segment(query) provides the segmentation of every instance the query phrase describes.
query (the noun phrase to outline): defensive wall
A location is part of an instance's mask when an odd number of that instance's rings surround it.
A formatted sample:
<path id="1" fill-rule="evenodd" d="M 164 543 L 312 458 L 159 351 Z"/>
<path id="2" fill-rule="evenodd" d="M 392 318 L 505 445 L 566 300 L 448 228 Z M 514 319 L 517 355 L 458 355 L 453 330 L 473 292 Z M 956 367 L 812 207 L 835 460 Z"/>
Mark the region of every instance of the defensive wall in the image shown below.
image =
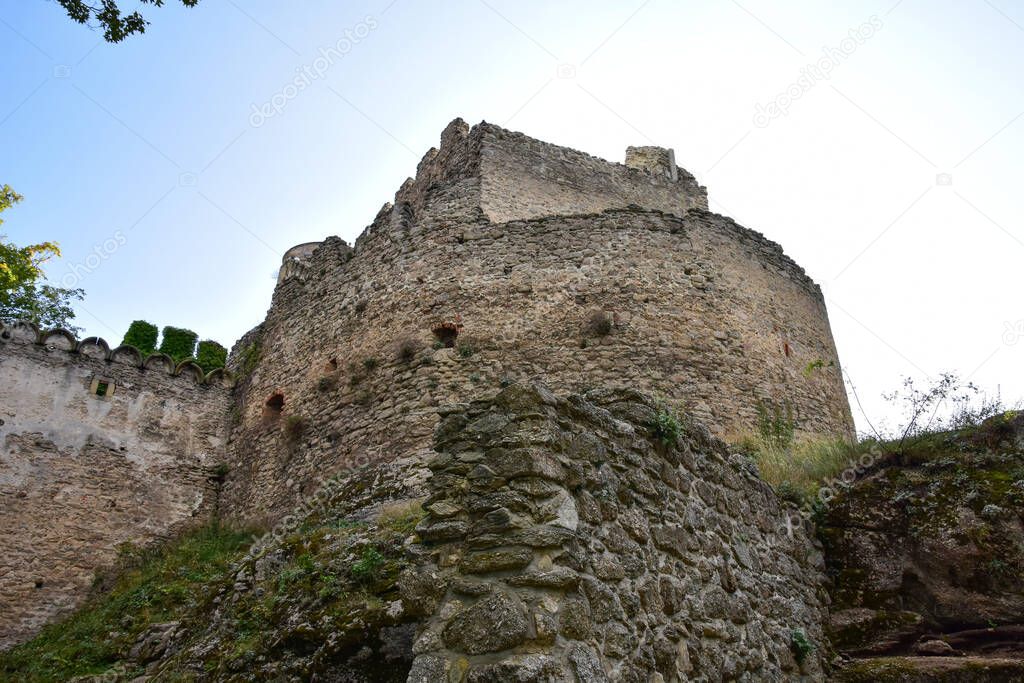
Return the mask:
<path id="1" fill-rule="evenodd" d="M 0 326 L 0 549 L 0 648 L 16 642 L 80 603 L 89 592 L 97 568 L 112 564 L 124 542 L 139 547 L 170 537 L 189 524 L 206 522 L 214 511 L 225 442 L 225 426 L 231 391 L 222 370 L 205 375 L 194 363 L 175 364 L 159 353 L 144 359 L 137 349 L 127 346 L 111 349 L 102 338 L 79 340 L 64 330 L 41 332 L 28 324 Z"/>
<path id="2" fill-rule="evenodd" d="M 230 449 L 232 466 L 224 493 L 225 511 L 246 519 L 273 519 L 331 474 L 359 465 L 427 451 L 440 405 L 482 395 L 512 381 L 540 378 L 560 392 L 600 386 L 636 388 L 659 396 L 728 436 L 757 428 L 759 405 L 792 416 L 801 432 L 850 435 L 852 423 L 821 291 L 777 244 L 727 218 L 707 211 L 705 191 L 661 148 L 631 148 L 629 168 L 484 124 L 470 128 L 457 119 L 444 131 L 440 148 L 428 152 L 416 171 L 352 246 L 331 237 L 291 265 L 276 289 L 266 320 L 233 349 L 231 363 L 241 376 Z"/>

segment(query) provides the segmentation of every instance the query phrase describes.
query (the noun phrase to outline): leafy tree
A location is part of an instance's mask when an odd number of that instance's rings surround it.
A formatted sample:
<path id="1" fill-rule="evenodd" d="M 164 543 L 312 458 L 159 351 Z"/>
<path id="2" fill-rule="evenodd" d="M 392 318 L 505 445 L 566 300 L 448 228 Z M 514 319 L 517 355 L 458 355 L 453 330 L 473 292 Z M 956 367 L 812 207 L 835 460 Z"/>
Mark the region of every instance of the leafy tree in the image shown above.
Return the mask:
<path id="1" fill-rule="evenodd" d="M 83 290 L 56 287 L 45 283 L 42 265 L 51 258 L 60 255 L 59 246 L 52 241 L 21 247 L 7 241 L 5 236 L 0 232 L 0 318 L 10 320 L 22 319 L 28 320 L 41 327 L 63 327 L 79 331 L 69 323 L 75 317 L 70 302 L 83 299 Z M 5 184 L 0 189 L 0 213 L 21 201 L 22 197 Z"/>
<path id="2" fill-rule="evenodd" d="M 227 349 L 216 341 L 208 340 L 199 341 L 197 352 L 196 361 L 205 372 L 209 372 L 214 369 L 225 367 L 227 356 Z"/>
<path id="3" fill-rule="evenodd" d="M 153 353 L 156 348 L 158 336 L 158 329 L 156 325 L 142 320 L 135 320 L 131 324 L 122 342 L 123 345 L 130 345 L 139 349 L 145 356 Z"/>
<path id="4" fill-rule="evenodd" d="M 196 333 L 187 329 L 165 326 L 163 330 L 163 337 L 158 351 L 171 357 L 176 363 L 193 357 L 198 337 Z"/>
<path id="5" fill-rule="evenodd" d="M 94 0 L 90 2 L 83 0 L 58 0 L 59 4 L 65 9 L 71 19 L 82 24 L 87 24 L 94 19 L 104 31 L 104 39 L 111 43 L 117 43 L 136 33 L 144 33 L 149 22 L 136 10 L 128 14 L 122 14 L 116 0 Z M 165 0 L 137 0 L 141 3 L 159 7 L 164 5 Z M 200 0 L 180 0 L 185 7 L 195 7 Z"/>

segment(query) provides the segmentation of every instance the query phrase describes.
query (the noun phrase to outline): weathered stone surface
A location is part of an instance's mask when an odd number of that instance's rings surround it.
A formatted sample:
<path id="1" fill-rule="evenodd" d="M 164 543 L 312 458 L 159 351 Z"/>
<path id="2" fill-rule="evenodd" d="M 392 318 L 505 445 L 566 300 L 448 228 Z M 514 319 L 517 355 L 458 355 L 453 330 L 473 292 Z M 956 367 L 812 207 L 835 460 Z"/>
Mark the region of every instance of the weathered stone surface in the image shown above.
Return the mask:
<path id="1" fill-rule="evenodd" d="M 489 533 L 478 538 L 423 540 L 430 557 L 460 558 L 460 565 L 439 568 L 455 577 L 471 568 L 481 572 L 473 580 L 496 587 L 476 601 L 455 586 L 423 627 L 425 635 L 443 629 L 444 643 L 421 636 L 418 654 L 445 657 L 451 666 L 465 657 L 472 677 L 514 677 L 535 669 L 514 664 L 526 653 L 542 656 L 578 681 L 662 681 L 740 679 L 781 681 L 823 677 L 821 658 L 827 651 L 821 626 L 825 616 L 821 556 L 800 527 L 791 534 L 777 502 L 755 480 L 737 474 L 740 464 L 726 461 L 724 446 L 694 427 L 670 448 L 637 435 L 644 428 L 620 417 L 651 415 L 655 402 L 634 392 L 603 392 L 561 400 L 529 387 L 513 386 L 511 400 L 499 396 L 467 405 L 461 424 L 475 424 L 498 405 L 514 403 L 517 409 L 505 412 L 500 431 L 474 439 L 474 449 L 486 453 L 477 466 L 488 466 L 540 432 L 552 439 L 547 456 L 573 474 L 553 489 L 546 485 L 539 503 L 516 513 L 463 503 L 476 495 L 459 481 L 470 476 L 454 458 L 434 458 L 430 485 L 437 495 L 451 496 L 453 506 L 466 510 L 471 527 L 485 524 Z M 572 501 L 575 509 L 587 509 L 588 498 L 601 505 L 601 513 L 579 515 L 575 531 L 551 524 L 552 511 Z M 678 486 L 686 461 L 686 476 L 705 483 L 706 497 L 681 493 Z M 793 634 L 798 630 L 812 647 L 798 667 L 791 651 Z M 487 495 L 499 500 L 506 491 L 516 491 L 514 477 Z M 681 519 L 695 510 L 704 523 L 687 531 Z M 451 447 L 456 452 L 465 441 L 457 431 L 444 434 Z M 766 503 L 756 511 L 740 502 L 753 495 Z M 529 482 L 538 481 L 535 468 L 515 466 Z M 736 560 L 730 544 L 741 533 L 743 546 Z M 446 519 L 429 514 L 424 527 Z M 490 438 L 502 442 L 502 449 L 489 449 Z M 661 476 L 670 460 L 672 476 Z M 536 416 L 547 411 L 547 426 Z"/>
<path id="2" fill-rule="evenodd" d="M 196 383 L 203 376 L 186 366 L 178 376 L 154 357 L 145 370 L 133 349 L 108 351 L 104 340 L 81 344 L 77 353 L 68 338 L 58 333 L 43 337 L 25 326 L 17 334 L 0 325 L 0 548 L 0 649 L 21 640 L 55 617 L 69 611 L 84 600 L 94 580 L 94 571 L 114 563 L 121 542 L 144 546 L 206 521 L 212 512 L 221 478 L 235 476 L 226 465 L 227 413 L 231 390 L 215 377 L 208 383 Z M 95 395 L 101 380 L 107 385 L 103 396 Z"/>
<path id="3" fill-rule="evenodd" d="M 1024 468 L 1024 421 L 1018 413 L 1006 413 L 966 432 L 935 435 L 923 444 L 910 444 L 911 454 L 899 460 L 891 458 L 835 497 L 819 529 L 832 582 L 831 638 L 839 650 L 855 655 L 910 654 L 919 635 L 926 634 L 934 639 L 973 628 L 989 636 L 964 640 L 966 653 L 1004 651 L 1002 629 L 1024 624 L 1024 498 L 1016 493 L 1015 482 Z"/>
<path id="4" fill-rule="evenodd" d="M 476 574 L 515 569 L 520 569 L 529 564 L 533 557 L 532 551 L 526 547 L 513 549 L 473 552 L 467 555 L 460 565 L 460 569 L 463 573 Z"/>
<path id="5" fill-rule="evenodd" d="M 478 602 L 452 617 L 444 629 L 444 638 L 447 645 L 451 648 L 471 655 L 502 651 L 517 646 L 526 639 L 529 627 L 525 613 L 521 604 L 506 593 L 499 592 Z"/>

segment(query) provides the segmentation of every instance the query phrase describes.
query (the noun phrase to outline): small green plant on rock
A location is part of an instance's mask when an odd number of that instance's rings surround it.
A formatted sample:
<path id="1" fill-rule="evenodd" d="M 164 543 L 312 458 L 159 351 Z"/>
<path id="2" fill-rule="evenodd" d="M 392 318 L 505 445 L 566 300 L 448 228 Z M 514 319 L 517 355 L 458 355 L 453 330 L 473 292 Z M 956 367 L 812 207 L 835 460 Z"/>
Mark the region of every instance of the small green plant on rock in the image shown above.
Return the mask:
<path id="1" fill-rule="evenodd" d="M 384 557 L 374 546 L 369 546 L 363 549 L 360 559 L 351 565 L 350 572 L 354 580 L 364 583 L 372 582 L 375 579 L 379 569 L 386 562 Z"/>
<path id="2" fill-rule="evenodd" d="M 795 431 L 795 423 L 790 405 L 787 401 L 783 406 L 774 405 L 764 400 L 759 400 L 756 406 L 758 421 L 758 433 L 763 444 L 771 448 L 786 449 L 792 444 Z"/>
<path id="3" fill-rule="evenodd" d="M 682 431 L 682 426 L 678 416 L 666 406 L 660 406 L 651 425 L 651 431 L 656 439 L 666 446 L 670 446 L 675 444 Z"/>
<path id="4" fill-rule="evenodd" d="M 416 340 L 410 337 L 399 341 L 396 347 L 396 356 L 398 360 L 404 363 L 409 363 L 414 360 L 419 349 L 419 345 Z"/>
<path id="5" fill-rule="evenodd" d="M 297 415 L 290 415 L 285 418 L 283 429 L 285 434 L 289 441 L 296 442 L 300 440 L 305 432 L 307 425 L 304 417 Z"/>
<path id="6" fill-rule="evenodd" d="M 810 641 L 805 632 L 801 629 L 796 629 L 791 632 L 790 644 L 790 648 L 798 664 L 802 665 L 810 654 L 815 650 L 814 644 Z"/>

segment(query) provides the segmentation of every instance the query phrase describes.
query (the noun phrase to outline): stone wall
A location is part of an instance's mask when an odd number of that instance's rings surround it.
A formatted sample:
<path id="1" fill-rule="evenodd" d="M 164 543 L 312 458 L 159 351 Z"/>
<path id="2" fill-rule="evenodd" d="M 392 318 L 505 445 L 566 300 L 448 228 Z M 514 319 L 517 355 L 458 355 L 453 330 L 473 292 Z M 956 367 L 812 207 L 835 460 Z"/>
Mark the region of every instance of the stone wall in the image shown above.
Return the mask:
<path id="1" fill-rule="evenodd" d="M 75 607 L 87 595 L 96 570 L 114 561 L 119 543 L 143 545 L 169 537 L 185 525 L 206 520 L 216 504 L 217 478 L 214 467 L 223 462 L 226 416 L 231 397 L 219 370 L 206 377 L 191 363 L 175 368 L 165 356 L 153 355 L 145 362 L 131 346 L 110 350 L 105 341 L 94 338 L 80 342 L 61 330 L 41 335 L 29 325 L 0 327 L 0 549 L 0 648 L 23 639 L 56 616 Z"/>
<path id="2" fill-rule="evenodd" d="M 848 435 L 853 428 L 821 292 L 777 245 L 721 216 L 694 209 L 682 217 L 641 209 L 616 210 L 588 216 L 562 216 L 497 224 L 475 218 L 434 220 L 428 205 L 407 228 L 396 229 L 387 215 L 359 239 L 354 252 L 332 237 L 304 261 L 303 275 L 282 281 L 262 329 L 233 352 L 236 364 L 245 348 L 259 347 L 258 360 L 241 385 L 225 504 L 234 515 L 275 517 L 297 494 L 310 493 L 323 478 L 359 462 L 390 459 L 428 449 L 437 406 L 509 380 L 541 378 L 559 390 L 580 390 L 592 386 L 630 386 L 663 396 L 725 435 L 755 429 L 758 401 L 790 406 L 801 431 Z M 434 328 L 449 325 L 458 332 L 454 348 L 439 348 Z M 265 403 L 279 393 L 285 402 L 279 415 L 268 415 Z"/>
<path id="3" fill-rule="evenodd" d="M 655 147 L 629 148 L 627 165 L 612 163 L 585 153 L 544 142 L 488 124 L 482 124 L 472 129 L 481 135 L 481 205 L 488 219 L 498 223 L 554 215 L 599 213 L 604 210 L 634 205 L 680 215 L 693 208 L 708 209 L 707 192 L 689 172 L 676 166 L 673 151 Z"/>
<path id="4" fill-rule="evenodd" d="M 493 398 L 448 410 L 438 431 L 426 517 L 416 529 L 430 553 L 432 566 L 412 582 L 421 601 L 435 595 L 431 617 L 420 625 L 410 682 L 571 681 L 623 681 L 822 680 L 824 598 L 822 555 L 798 527 L 792 536 L 774 493 L 700 426 L 684 421 L 681 436 L 651 433 L 659 408 L 655 402 L 633 391 L 601 391 L 560 400 L 541 387 L 512 386 Z"/>

